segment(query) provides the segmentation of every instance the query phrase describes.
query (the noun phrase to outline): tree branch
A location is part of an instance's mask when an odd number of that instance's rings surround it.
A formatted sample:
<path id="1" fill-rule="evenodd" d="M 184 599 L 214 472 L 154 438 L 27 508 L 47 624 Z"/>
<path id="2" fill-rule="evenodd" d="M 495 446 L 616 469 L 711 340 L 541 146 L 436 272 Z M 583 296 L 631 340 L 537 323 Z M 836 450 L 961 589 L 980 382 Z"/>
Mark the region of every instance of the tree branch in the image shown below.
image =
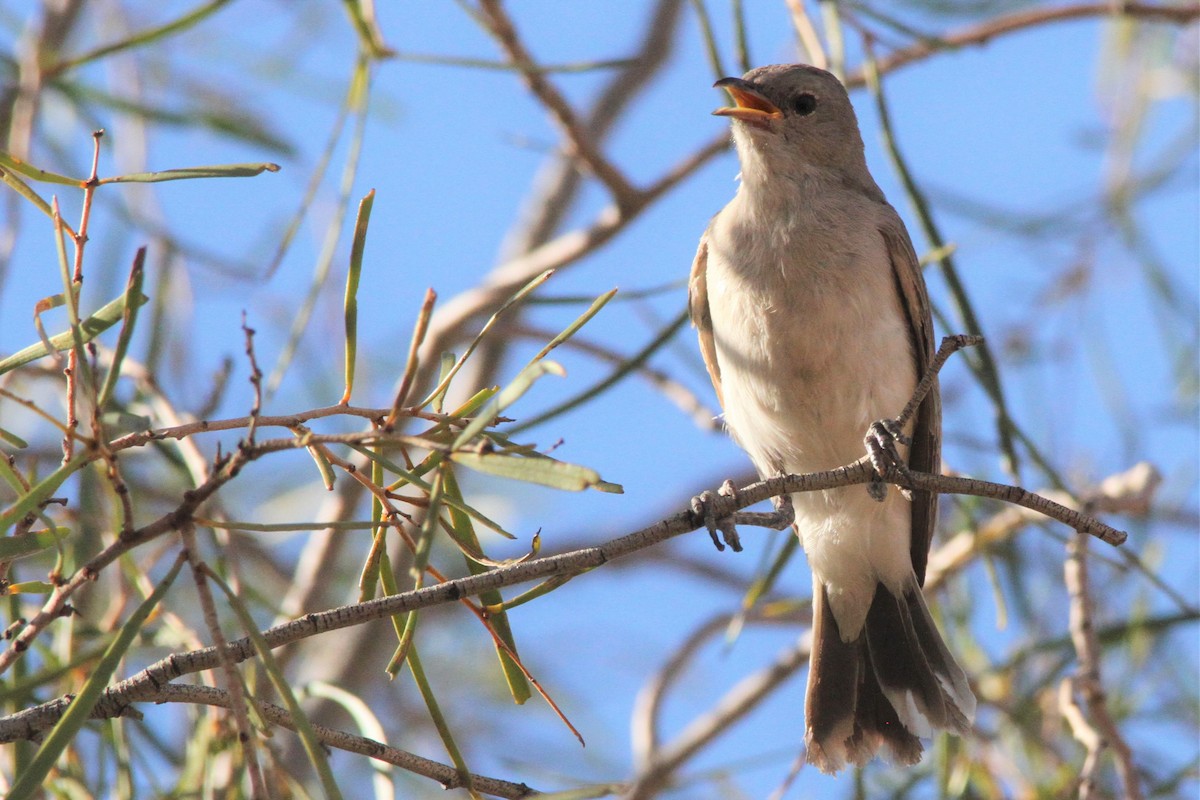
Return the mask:
<path id="1" fill-rule="evenodd" d="M 1094 2 L 1063 6 L 1034 8 L 992 19 L 977 25 L 937 36 L 930 36 L 911 46 L 891 53 L 878 59 L 875 66 L 880 74 L 888 73 L 946 50 L 982 45 L 999 36 L 1052 23 L 1101 16 L 1125 17 L 1183 25 L 1200 18 L 1200 3 L 1173 5 L 1139 2 Z M 860 86 L 866 84 L 866 70 L 860 69 L 846 77 L 847 86 Z"/>
<path id="2" fill-rule="evenodd" d="M 1095 773 L 1101 755 L 1106 748 L 1112 748 L 1122 787 L 1122 796 L 1128 800 L 1139 800 L 1143 797 L 1132 752 L 1109 713 L 1100 668 L 1100 648 L 1096 633 L 1087 559 L 1088 539 L 1080 532 L 1068 541 L 1064 577 L 1070 598 L 1070 633 L 1078 658 L 1079 666 L 1075 676 L 1065 679 L 1060 689 L 1060 705 L 1077 739 L 1084 744 L 1088 752 L 1079 779 L 1079 800 L 1089 800 L 1095 796 Z M 1090 722 L 1074 702 L 1075 689 L 1079 690 L 1086 704 Z"/>
<path id="3" fill-rule="evenodd" d="M 462 776 L 455 767 L 428 759 L 372 739 L 314 723 L 309 723 L 322 744 L 382 761 L 436 781 L 446 790 L 465 788 Z M 207 686 L 171 684 L 161 687 L 155 694 L 145 698 L 148 702 L 198 704 L 230 709 L 234 703 L 226 691 Z M 471 788 L 498 797 L 520 800 L 540 793 L 524 784 L 473 774 L 471 778 Z M 271 723 L 295 732 L 296 724 L 290 713 L 279 705 L 255 699 L 253 703 L 262 717 Z"/>
<path id="4" fill-rule="evenodd" d="M 700 527 L 705 521 L 689 510 L 600 545 L 536 559 L 386 597 L 310 614 L 262 632 L 268 646 L 275 648 L 310 637 L 418 609 L 455 602 L 485 592 L 548 577 L 577 575 Z M 1091 517 L 1020 488 L 972 479 L 912 472 L 899 474 L 891 468 L 883 479 L 903 488 L 994 498 L 1033 509 L 1116 546 L 1124 542 L 1128 535 Z M 856 462 L 830 471 L 777 477 L 747 485 L 730 496 L 717 496 L 711 501 L 718 519 L 775 496 L 867 484 L 876 476 L 867 456 Z M 215 647 L 170 656 L 108 689 L 97 705 L 97 713 L 112 717 L 132 703 L 182 675 L 215 668 L 222 661 Z M 53 725 L 67 705 L 55 700 L 0 719 L 0 743 L 28 737 Z M 67 596 L 96 571 L 98 562 L 108 563 L 127 548 L 121 541 L 109 547 L 76 574 L 65 592 L 56 591 L 40 616 L 46 616 L 39 629 L 60 613 Z M 195 510 L 201 491 L 195 490 L 191 501 L 139 531 L 138 541 L 147 541 L 154 531 L 165 532 L 182 524 Z M 254 657 L 256 648 L 248 637 L 232 641 L 225 651 L 233 663 Z M 264 441 L 238 454 L 273 451 L 290 441 L 296 447 L 304 447 L 306 439 Z M 33 622 L 17 638 L 22 644 L 32 637 Z M 211 493 L 219 483 L 215 476 L 202 488 Z M 17 641 L 3 656 L 12 656 L 17 649 Z"/>
<path id="5" fill-rule="evenodd" d="M 601 152 L 570 105 L 536 63 L 521 41 L 510 19 L 498 0 L 481 0 L 481 10 L 492 34 L 521 75 L 526 85 L 553 117 L 565 137 L 569 154 L 577 159 L 607 187 L 618 207 L 623 208 L 636 204 L 640 193 L 627 179 Z"/>

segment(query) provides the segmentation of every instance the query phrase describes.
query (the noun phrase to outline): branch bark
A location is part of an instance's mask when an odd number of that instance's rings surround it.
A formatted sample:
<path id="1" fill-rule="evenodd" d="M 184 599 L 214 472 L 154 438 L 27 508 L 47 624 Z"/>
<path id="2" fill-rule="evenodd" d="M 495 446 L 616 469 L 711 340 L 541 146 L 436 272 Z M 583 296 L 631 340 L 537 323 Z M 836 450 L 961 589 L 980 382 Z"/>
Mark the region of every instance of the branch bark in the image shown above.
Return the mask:
<path id="1" fill-rule="evenodd" d="M 552 556 L 539 558 L 407 592 L 310 614 L 262 632 L 268 646 L 275 648 L 310 637 L 426 607 L 451 603 L 489 591 L 543 578 L 577 575 L 672 538 L 695 530 L 705 523 L 703 518 L 688 510 L 603 544 Z M 909 472 L 900 475 L 893 469 L 883 476 L 886 481 L 902 488 L 994 498 L 1035 510 L 1114 545 L 1124 542 L 1128 535 L 1093 518 L 1017 487 L 964 478 Z M 831 471 L 777 477 L 747 485 L 730 496 L 717 496 L 713 500 L 714 513 L 720 518 L 775 496 L 868 484 L 876 475 L 866 455 L 857 462 Z M 127 707 L 180 676 L 219 667 L 222 655 L 213 647 L 169 656 L 106 691 L 96 709 L 99 716 L 117 716 Z M 0 743 L 31 737 L 53 725 L 65 709 L 66 701 L 58 700 L 0 718 Z M 189 503 L 146 527 L 164 533 L 182 524 L 196 508 Z M 234 664 L 256 655 L 249 637 L 231 641 L 224 652 Z M 69 584 L 74 590 L 87 579 L 79 576 L 94 573 L 96 559 L 115 559 L 115 544 L 79 571 Z M 69 593 L 54 595 L 43 612 L 49 621 L 59 613 Z M 288 440 L 273 440 L 255 445 L 265 453 L 281 449 Z M 294 447 L 306 447 L 309 439 L 292 440 Z M 27 641 L 32 624 L 17 639 Z M 150 539 L 142 528 L 141 542 Z M 4 655 L 14 654 L 16 643 Z"/>

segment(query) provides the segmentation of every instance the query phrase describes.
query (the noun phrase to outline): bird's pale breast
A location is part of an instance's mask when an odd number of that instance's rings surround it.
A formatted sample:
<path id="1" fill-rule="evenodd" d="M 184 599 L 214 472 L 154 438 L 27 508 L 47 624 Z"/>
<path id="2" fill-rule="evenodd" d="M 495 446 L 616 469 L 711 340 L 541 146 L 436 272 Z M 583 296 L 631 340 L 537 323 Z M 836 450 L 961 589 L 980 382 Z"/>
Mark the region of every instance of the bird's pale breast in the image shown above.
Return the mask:
<path id="1" fill-rule="evenodd" d="M 726 425 L 763 474 L 828 470 L 854 461 L 864 454 L 863 437 L 872 421 L 897 415 L 911 395 L 916 379 L 907 320 L 903 316 L 884 239 L 870 222 L 873 200 L 847 195 L 845 214 L 838 214 L 838 204 L 823 203 L 832 212 L 817 220 L 800 210 L 773 218 L 786 220 L 764 237 L 752 214 L 721 212 L 710 229 L 707 271 L 709 307 L 723 386 Z M 831 587 L 831 604 L 842 628 L 859 627 L 878 579 L 897 587 L 912 574 L 909 552 L 910 508 L 895 490 L 883 504 L 871 499 L 863 486 L 795 495 L 798 525 L 813 570 Z M 846 225 L 845 218 L 868 224 Z"/>

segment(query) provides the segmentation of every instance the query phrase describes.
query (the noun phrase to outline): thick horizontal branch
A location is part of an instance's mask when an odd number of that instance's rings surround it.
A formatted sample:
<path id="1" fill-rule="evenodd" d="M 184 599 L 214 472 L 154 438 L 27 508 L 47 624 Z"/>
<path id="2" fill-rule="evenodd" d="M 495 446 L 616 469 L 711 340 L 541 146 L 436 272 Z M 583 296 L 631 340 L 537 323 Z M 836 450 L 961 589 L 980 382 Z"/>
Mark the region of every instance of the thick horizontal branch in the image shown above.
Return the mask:
<path id="1" fill-rule="evenodd" d="M 263 638 L 272 648 L 409 611 L 456 602 L 466 597 L 548 577 L 576 575 L 698 528 L 704 521 L 688 510 L 626 535 L 596 546 L 519 563 L 395 595 L 306 615 L 263 631 Z M 1124 542 L 1128 535 L 1091 517 L 1017 487 L 966 478 L 909 472 L 899 474 L 892 470 L 884 480 L 904 488 L 993 498 L 1035 510 L 1116 546 Z M 783 476 L 753 483 L 728 496 L 718 496 L 712 499 L 714 513 L 721 518 L 774 496 L 867 484 L 875 475 L 866 457 L 860 461 L 831 471 Z M 166 657 L 141 672 L 107 689 L 93 713 L 101 717 L 119 716 L 131 703 L 142 702 L 178 677 L 217 667 L 221 662 L 216 648 L 211 647 Z M 62 698 L 0 718 L 0 743 L 34 737 L 53 725 L 65 710 L 69 699 Z M 229 642 L 226 655 L 236 663 L 255 657 L 255 646 L 248 637 Z"/>

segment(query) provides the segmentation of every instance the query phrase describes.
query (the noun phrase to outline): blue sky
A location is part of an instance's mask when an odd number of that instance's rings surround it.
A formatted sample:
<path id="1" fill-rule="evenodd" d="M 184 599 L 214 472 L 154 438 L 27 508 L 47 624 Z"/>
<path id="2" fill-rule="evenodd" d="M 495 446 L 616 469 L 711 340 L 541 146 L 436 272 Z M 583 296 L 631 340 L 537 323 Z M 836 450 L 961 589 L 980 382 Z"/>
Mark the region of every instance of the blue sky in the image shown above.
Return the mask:
<path id="1" fill-rule="evenodd" d="M 1081 21 L 999 38 L 987 46 L 938 56 L 886 77 L 885 86 L 901 148 L 957 252 L 958 267 L 994 348 L 1023 341 L 1029 357 L 1003 359 L 1003 377 L 1016 418 L 1067 478 L 1080 486 L 1148 459 L 1164 473 L 1163 509 L 1182 509 L 1183 524 L 1134 522 L 1133 548 L 1159 563 L 1166 581 L 1196 600 L 1197 429 L 1194 387 L 1181 389 L 1170 348 L 1195 343 L 1199 212 L 1195 142 L 1175 177 L 1132 212 L 1172 283 L 1170 304 L 1151 294 L 1144 271 L 1103 214 L 1111 85 L 1101 78 L 1120 33 L 1103 21 Z M 372 90 L 372 117 L 352 198 L 377 190 L 360 297 L 362 405 L 386 406 L 425 287 L 448 300 L 486 275 L 556 132 L 513 74 L 399 61 L 379 65 Z M 487 718 L 486 727 L 506 745 L 467 748 L 474 769 L 551 788 L 561 774 L 613 781 L 628 774 L 628 719 L 636 691 L 698 623 L 740 601 L 738 590 L 720 590 L 647 559 L 576 579 L 549 599 L 522 607 L 512 618 L 529 665 L 560 698 L 590 744 L 582 752 L 539 702 Z M 154 189 L 164 217 L 188 240 L 261 269 L 272 249 L 272 235 L 295 207 L 325 139 L 352 64 L 352 34 L 335 14 L 319 25 L 263 24 L 261 4 L 235 4 L 212 25 L 243 32 L 232 41 L 195 30 L 179 39 L 180 55 L 213 87 L 236 87 L 239 102 L 266 114 L 271 128 L 296 146 L 294 158 L 196 131 L 166 132 L 147 152 L 150 168 L 277 159 L 284 171 L 243 181 L 169 183 Z M 516 555 L 538 528 L 547 552 L 619 535 L 682 508 L 690 496 L 748 468 L 746 458 L 722 434 L 703 431 L 636 377 L 603 398 L 526 434 L 543 447 L 563 438 L 555 456 L 590 466 L 626 488 L 624 495 L 572 495 L 475 481 L 480 505 L 526 539 L 519 547 L 489 542 L 496 556 Z M 615 286 L 630 292 L 677 282 L 678 287 L 642 302 L 613 302 L 582 334 L 628 355 L 683 306 L 685 280 L 699 234 L 735 190 L 736 160 L 728 153 L 712 161 L 605 248 L 552 278 L 546 295 L 597 295 Z M 198 361 L 178 367 L 178 392 L 200 396 L 222 357 L 240 357 L 242 310 L 257 329 L 260 362 L 272 364 L 307 284 L 336 191 L 336 165 L 293 252 L 271 280 L 241 280 L 192 260 L 173 290 L 188 302 L 176 336 L 202 343 Z M 614 133 L 606 151 L 636 182 L 650 182 L 728 125 L 708 112 L 723 102 L 689 9 L 669 65 Z M 558 62 L 619 57 L 635 42 L 644 4 L 529 2 L 511 3 L 517 25 L 540 60 Z M 763 797 L 781 780 L 803 738 L 801 675 L 692 768 L 731 769 L 748 797 Z M 340 395 L 342 283 L 346 240 L 297 361 L 268 412 L 334 404 Z M 383 31 L 397 51 L 497 58 L 495 45 L 450 4 L 420 3 L 381 7 Z M 750 630 L 731 647 L 711 647 L 667 708 L 669 732 L 795 638 L 796 629 Z M 960 363 L 945 374 L 947 465 L 964 472 L 1001 480 L 989 410 Z M 0 294 L 0 352 L 11 352 L 31 341 L 30 306 L 59 289 L 46 237 L 24 236 Z M 1135 164 L 1145 168 L 1195 123 L 1195 98 L 1167 94 L 1147 116 Z M 1028 590 L 1064 612 L 1044 617 L 1051 631 L 998 630 L 985 586 L 971 630 L 984 648 L 998 653 L 1037 634 L 1066 631 L 1063 589 L 1046 582 Z M 783 3 L 747 3 L 754 63 L 796 60 Z M 97 265 L 86 296 L 100 304 L 116 291 L 137 240 L 106 233 L 104 211 L 94 221 Z M 608 367 L 563 349 L 566 380 L 544 379 L 515 412 L 527 418 L 607 374 Z M 909 206 L 883 151 L 869 94 L 854 92 L 872 171 L 925 250 Z M 703 533 L 669 544 L 659 559 L 678 553 L 750 580 L 768 535 L 750 531 L 746 554 L 715 554 Z M 689 331 L 652 361 L 715 405 Z M 1038 238 L 1017 238 L 971 213 L 979 205 L 1023 215 L 1063 215 Z M 93 123 L 47 107 L 49 134 L 84 164 Z M 484 637 L 429 638 L 425 661 L 491 659 Z M 1061 304 L 1045 300 L 1068 264 L 1092 265 L 1085 290 Z M 115 116 L 100 121 L 108 130 L 101 173 L 119 169 L 113 150 L 133 144 L 128 126 Z M 569 99 L 583 105 L 604 81 L 601 74 L 554 76 Z M 592 189 L 570 216 L 570 225 L 587 224 L 607 200 Z M 725 10 L 710 2 L 725 63 L 735 72 Z M 559 329 L 582 308 L 545 307 L 529 318 Z M 808 570 L 797 560 L 780 589 L 804 597 Z M 850 788 L 805 771 L 801 795 Z M 468 694 L 448 703 L 466 727 L 475 701 Z M 394 730 L 397 743 L 440 758 L 429 732 L 414 746 Z M 243 414 L 250 398 L 233 390 L 220 414 Z M 269 73 L 284 50 L 303 54 L 284 75 Z M 305 518 L 311 500 L 297 499 L 295 508 L 270 510 L 285 519 Z M 942 278 L 929 273 L 933 302 L 950 309 Z M 1056 560 L 1062 548 L 1047 538 L 1028 546 Z M 1026 484 L 1039 489 L 1047 479 L 1026 466 Z M 1197 661 L 1195 630 L 1180 645 Z M 70 220 L 79 198 L 63 196 Z M 502 380 L 524 363 L 514 356 Z"/>

